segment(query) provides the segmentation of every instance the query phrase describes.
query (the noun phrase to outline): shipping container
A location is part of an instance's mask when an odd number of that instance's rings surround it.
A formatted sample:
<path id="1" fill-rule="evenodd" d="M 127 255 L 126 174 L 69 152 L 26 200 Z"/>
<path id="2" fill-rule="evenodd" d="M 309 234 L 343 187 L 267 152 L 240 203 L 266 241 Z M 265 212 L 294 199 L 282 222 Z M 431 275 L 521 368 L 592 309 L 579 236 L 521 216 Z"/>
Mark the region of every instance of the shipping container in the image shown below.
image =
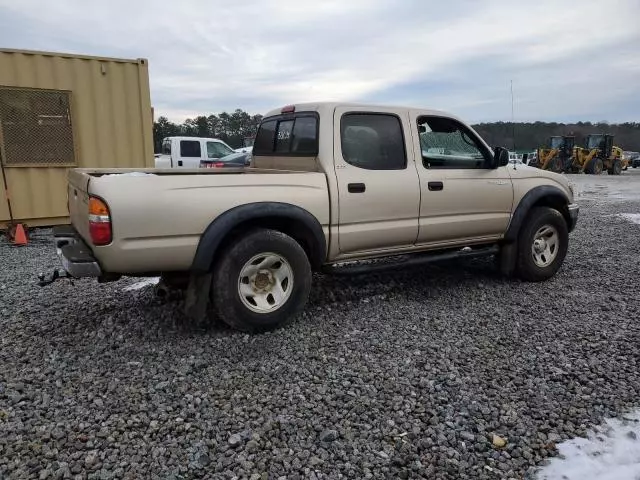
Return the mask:
<path id="1" fill-rule="evenodd" d="M 66 179 L 68 169 L 75 167 L 115 167 L 140 168 L 153 166 L 153 117 L 149 88 L 148 63 L 146 59 L 131 60 L 44 52 L 0 49 L 0 192 L 7 191 L 0 195 L 0 228 L 6 227 L 11 219 L 31 227 L 68 223 Z"/>

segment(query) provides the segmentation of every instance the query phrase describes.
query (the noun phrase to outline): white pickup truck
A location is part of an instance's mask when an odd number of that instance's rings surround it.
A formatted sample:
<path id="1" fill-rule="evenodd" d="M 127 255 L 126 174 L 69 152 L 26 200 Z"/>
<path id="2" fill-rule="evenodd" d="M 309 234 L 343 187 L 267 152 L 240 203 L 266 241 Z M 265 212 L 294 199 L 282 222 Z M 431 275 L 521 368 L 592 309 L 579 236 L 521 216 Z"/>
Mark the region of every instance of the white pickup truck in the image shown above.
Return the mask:
<path id="1" fill-rule="evenodd" d="M 200 319 L 210 312 L 236 329 L 253 332 L 272 329 L 290 320 L 304 307 L 310 291 L 313 271 L 336 273 L 363 272 L 362 267 L 338 267 L 342 263 L 393 256 L 408 259 L 401 265 L 484 255 L 495 255 L 502 273 L 537 282 L 552 277 L 563 263 L 579 211 L 565 176 L 519 164 L 509 164 L 508 151 L 498 146 L 493 152 L 469 125 L 445 112 L 414 108 L 331 103 L 293 105 L 269 112 L 261 122 L 255 141 L 250 169 L 150 169 L 139 173 L 120 169 L 77 169 L 69 171 L 69 208 L 72 225 L 54 229 L 55 244 L 64 269 L 41 281 L 42 286 L 61 276 L 94 277 L 103 282 L 124 276 L 161 276 L 165 285 L 185 288 L 187 314 Z"/>
<path id="2" fill-rule="evenodd" d="M 155 167 L 159 169 L 170 168 L 198 168 L 205 167 L 209 165 L 215 165 L 218 160 L 235 152 L 232 148 L 220 139 L 200 137 L 185 137 L 176 136 L 164 138 L 162 142 L 162 149 L 160 155 L 155 157 Z"/>

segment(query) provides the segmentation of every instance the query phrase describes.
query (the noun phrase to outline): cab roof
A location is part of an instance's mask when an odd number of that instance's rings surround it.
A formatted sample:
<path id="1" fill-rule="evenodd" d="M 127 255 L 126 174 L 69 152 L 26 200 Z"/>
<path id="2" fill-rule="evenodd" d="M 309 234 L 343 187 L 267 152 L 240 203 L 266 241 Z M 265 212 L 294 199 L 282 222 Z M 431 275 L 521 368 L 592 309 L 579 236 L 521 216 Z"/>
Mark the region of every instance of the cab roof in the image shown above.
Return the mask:
<path id="1" fill-rule="evenodd" d="M 453 118 L 457 118 L 456 116 L 447 112 L 438 110 L 415 107 L 392 105 L 359 103 L 353 102 L 330 102 L 307 102 L 285 105 L 271 110 L 265 114 L 265 118 L 282 114 L 287 113 L 287 109 L 295 109 L 296 112 L 306 111 L 325 112 L 333 111 L 337 108 L 343 107 L 356 110 L 365 108 L 384 111 L 391 110 L 419 111 L 427 115 L 445 116 Z"/>
<path id="2" fill-rule="evenodd" d="M 164 137 L 163 140 L 168 140 L 166 139 L 175 140 L 201 140 L 210 141 L 214 142 L 225 143 L 223 140 L 215 138 L 204 137 L 182 136 L 170 136 L 168 137 Z"/>

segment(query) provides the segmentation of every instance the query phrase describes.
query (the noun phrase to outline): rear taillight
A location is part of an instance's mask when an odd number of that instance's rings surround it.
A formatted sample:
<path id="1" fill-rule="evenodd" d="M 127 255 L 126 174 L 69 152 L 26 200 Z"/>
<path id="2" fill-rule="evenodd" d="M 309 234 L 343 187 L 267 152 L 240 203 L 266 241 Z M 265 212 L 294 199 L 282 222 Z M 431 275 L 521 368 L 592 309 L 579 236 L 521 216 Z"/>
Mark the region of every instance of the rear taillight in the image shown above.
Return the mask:
<path id="1" fill-rule="evenodd" d="M 102 246 L 111 243 L 112 239 L 112 235 L 111 220 L 108 205 L 102 200 L 95 197 L 90 197 L 89 202 L 89 232 L 93 244 L 97 246 Z"/>
<path id="2" fill-rule="evenodd" d="M 201 162 L 200 167 L 203 168 L 220 168 L 224 167 L 224 162 L 212 162 L 206 161 L 208 162 Z"/>

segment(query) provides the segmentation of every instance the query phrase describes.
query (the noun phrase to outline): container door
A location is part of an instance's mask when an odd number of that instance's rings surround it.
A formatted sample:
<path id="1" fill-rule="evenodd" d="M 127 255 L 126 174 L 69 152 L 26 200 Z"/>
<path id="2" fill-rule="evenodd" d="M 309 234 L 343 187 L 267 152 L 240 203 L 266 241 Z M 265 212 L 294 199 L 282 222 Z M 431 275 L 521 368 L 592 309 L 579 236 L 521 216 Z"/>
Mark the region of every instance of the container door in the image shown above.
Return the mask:
<path id="1" fill-rule="evenodd" d="M 64 91 L 28 88 L 0 87 L 0 161 L 2 165 L 0 196 L 4 197 L 0 204 L 0 221 L 9 220 L 9 206 L 13 219 L 31 226 L 66 223 L 68 214 L 66 199 L 67 169 L 77 166 L 73 128 L 70 111 L 70 92 Z M 5 198 L 4 190 L 6 184 L 9 200 Z"/>

